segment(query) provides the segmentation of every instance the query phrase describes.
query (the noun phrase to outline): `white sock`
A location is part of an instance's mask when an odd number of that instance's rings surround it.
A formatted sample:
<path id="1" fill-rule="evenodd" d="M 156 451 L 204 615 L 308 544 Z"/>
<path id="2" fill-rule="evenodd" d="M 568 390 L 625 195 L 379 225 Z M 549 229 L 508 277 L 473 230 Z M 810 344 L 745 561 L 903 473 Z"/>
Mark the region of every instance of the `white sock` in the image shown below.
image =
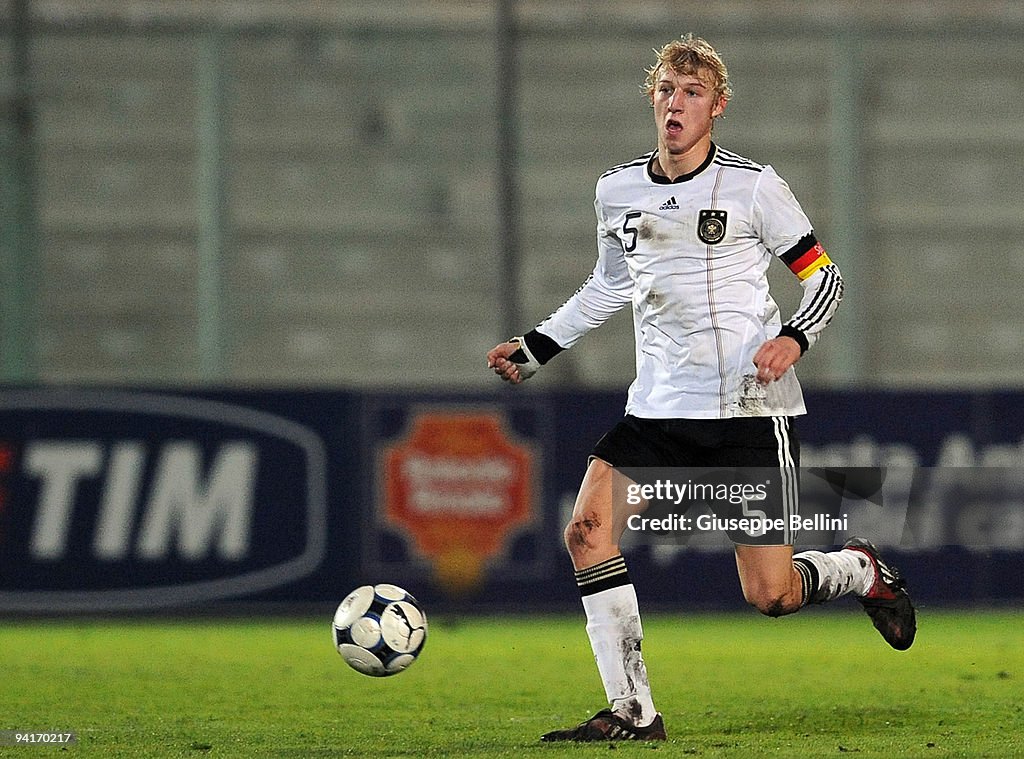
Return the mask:
<path id="1" fill-rule="evenodd" d="M 647 726 L 657 715 L 641 650 L 643 635 L 635 589 L 632 584 L 621 584 L 581 596 L 587 619 L 586 629 L 607 697 L 613 711 L 638 727 Z M 625 573 L 621 557 L 616 557 L 622 568 Z"/>
<path id="2" fill-rule="evenodd" d="M 865 596 L 871 589 L 875 580 L 875 572 L 874 565 L 863 552 L 851 549 L 844 549 L 832 552 L 806 551 L 793 556 L 794 563 L 803 580 L 804 588 L 804 603 L 823 603 L 851 593 L 857 596 Z"/>

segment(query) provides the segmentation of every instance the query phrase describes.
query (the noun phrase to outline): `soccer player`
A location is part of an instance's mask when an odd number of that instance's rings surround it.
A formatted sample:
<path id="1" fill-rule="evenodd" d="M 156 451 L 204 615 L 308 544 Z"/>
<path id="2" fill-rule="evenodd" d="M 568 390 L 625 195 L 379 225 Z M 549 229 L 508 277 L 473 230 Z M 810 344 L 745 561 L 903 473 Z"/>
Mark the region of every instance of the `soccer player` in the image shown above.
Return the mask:
<path id="1" fill-rule="evenodd" d="M 794 482 L 800 456 L 792 418 L 806 412 L 793 365 L 818 339 L 841 302 L 843 281 L 789 187 L 774 170 L 720 147 L 712 141 L 713 122 L 724 114 L 731 92 L 727 71 L 718 53 L 703 39 L 689 35 L 665 44 L 647 75 L 644 88 L 653 110 L 657 149 L 605 171 L 596 185 L 598 255 L 594 270 L 574 295 L 535 328 L 488 351 L 488 365 L 501 379 L 517 385 L 624 306 L 632 305 L 636 346 L 636 377 L 629 390 L 625 417 L 595 445 L 564 537 L 586 613 L 586 629 L 610 706 L 575 727 L 545 734 L 544 741 L 662 740 L 666 734 L 662 717 L 655 707 L 641 650 L 642 630 L 636 594 L 618 545 L 627 517 L 613 502 L 614 467 L 773 467 Z M 910 647 L 916 631 L 915 613 L 902 579 L 869 542 L 854 537 L 839 551 L 793 553 L 793 536 L 787 531 L 772 545 L 735 544 L 738 574 L 745 600 L 772 618 L 849 594 L 858 599 L 885 640 L 897 650 Z M 804 292 L 796 312 L 784 323 L 768 290 L 766 271 L 772 256 L 781 260 L 797 278 Z"/>

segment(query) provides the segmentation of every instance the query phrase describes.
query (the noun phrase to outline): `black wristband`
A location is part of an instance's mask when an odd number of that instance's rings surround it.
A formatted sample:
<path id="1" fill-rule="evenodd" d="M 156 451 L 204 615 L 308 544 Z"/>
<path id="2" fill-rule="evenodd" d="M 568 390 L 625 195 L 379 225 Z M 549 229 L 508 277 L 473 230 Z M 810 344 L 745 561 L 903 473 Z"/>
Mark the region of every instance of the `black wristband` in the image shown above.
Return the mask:
<path id="1" fill-rule="evenodd" d="M 543 365 L 556 355 L 566 349 L 560 346 L 551 338 L 534 329 L 524 335 L 523 339 L 527 347 L 539 364 Z"/>
<path id="2" fill-rule="evenodd" d="M 807 338 L 803 332 L 787 324 L 782 326 L 779 333 L 778 337 L 789 337 L 793 339 L 799 344 L 802 356 L 808 349 L 809 345 Z"/>

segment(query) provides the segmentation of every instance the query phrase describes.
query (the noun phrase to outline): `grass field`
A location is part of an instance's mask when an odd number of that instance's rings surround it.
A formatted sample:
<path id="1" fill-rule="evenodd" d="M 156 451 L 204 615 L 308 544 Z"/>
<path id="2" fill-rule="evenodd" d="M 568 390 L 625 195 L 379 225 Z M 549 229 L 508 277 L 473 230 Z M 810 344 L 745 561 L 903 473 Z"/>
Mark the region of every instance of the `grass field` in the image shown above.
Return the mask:
<path id="1" fill-rule="evenodd" d="M 347 668 L 331 647 L 328 613 L 323 619 L 6 622 L 0 630 L 0 729 L 77 731 L 78 743 L 66 751 L 83 755 L 138 757 L 268 756 L 281 757 L 607 757 L 610 745 L 540 744 L 536 738 L 544 731 L 573 724 L 603 705 L 603 696 L 583 629 L 582 616 L 466 619 L 433 618 L 424 654 L 407 672 L 389 679 L 369 679 Z M 707 615 L 649 615 L 645 620 L 647 665 L 669 734 L 667 744 L 616 744 L 616 757 L 687 756 L 714 757 L 1007 757 L 1024 755 L 1024 642 L 1022 612 L 922 612 L 918 642 L 906 654 L 890 651 L 854 604 L 772 620 L 750 613 Z M 25 757 L 56 752 L 53 748 L 7 747 L 0 754 Z"/>

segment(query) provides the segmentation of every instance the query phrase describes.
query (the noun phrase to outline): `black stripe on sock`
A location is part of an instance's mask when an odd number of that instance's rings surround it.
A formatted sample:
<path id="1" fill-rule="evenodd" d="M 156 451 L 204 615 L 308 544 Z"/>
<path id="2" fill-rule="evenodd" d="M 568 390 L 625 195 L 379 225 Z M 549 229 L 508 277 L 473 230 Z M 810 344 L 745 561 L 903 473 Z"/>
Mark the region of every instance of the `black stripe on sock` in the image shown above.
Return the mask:
<path id="1" fill-rule="evenodd" d="M 819 577 L 817 569 L 812 563 L 803 558 L 793 558 L 793 563 L 800 576 L 802 585 L 802 596 L 801 605 L 803 606 L 813 602 L 819 587 Z"/>
<path id="2" fill-rule="evenodd" d="M 631 584 L 623 556 L 619 555 L 593 566 L 575 572 L 575 577 L 581 596 L 591 595 L 612 588 Z"/>
<path id="3" fill-rule="evenodd" d="M 624 556 L 618 555 L 595 565 L 574 572 L 575 576 L 578 583 L 589 581 L 599 576 L 625 569 Z"/>

